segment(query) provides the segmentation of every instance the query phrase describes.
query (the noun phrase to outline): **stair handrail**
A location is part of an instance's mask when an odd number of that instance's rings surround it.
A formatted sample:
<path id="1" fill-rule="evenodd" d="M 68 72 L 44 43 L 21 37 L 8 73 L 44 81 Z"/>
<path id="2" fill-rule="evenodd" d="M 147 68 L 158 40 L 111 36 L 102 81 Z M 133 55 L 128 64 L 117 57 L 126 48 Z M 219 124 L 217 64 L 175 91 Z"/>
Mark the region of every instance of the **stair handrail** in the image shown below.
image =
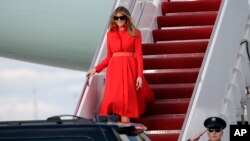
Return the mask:
<path id="1" fill-rule="evenodd" d="M 138 23 L 138 27 L 139 27 L 142 33 L 143 41 L 143 43 L 152 43 L 153 41 L 152 33 L 152 29 L 157 29 L 157 24 L 156 17 L 162 15 L 160 4 L 161 4 L 162 0 L 147 0 L 146 4 L 144 4 L 143 12 L 144 10 L 149 12 L 150 10 L 150 14 L 144 13 L 143 14 L 141 17 L 141 19 Z"/>
<path id="2" fill-rule="evenodd" d="M 100 39 L 103 39 L 99 41 L 97 48 L 95 52 L 89 68 L 89 69 L 93 68 L 97 61 L 98 61 L 100 57 L 98 57 L 98 55 L 101 50 L 102 49 L 105 36 L 107 30 L 106 30 L 108 27 L 108 23 L 106 23 L 106 25 L 104 29 L 105 29 L 102 34 Z M 80 106 L 81 101 L 87 88 L 88 87 L 90 82 L 92 81 L 92 78 L 86 77 L 86 78 L 83 88 L 82 93 L 79 99 L 74 113 L 76 114 L 74 115 L 78 115 L 77 113 Z M 114 9 L 118 0 L 115 1 L 117 2 L 114 2 L 112 10 Z"/>
<path id="3" fill-rule="evenodd" d="M 238 62 L 236 62 L 236 67 L 234 63 L 237 55 L 239 51 L 240 44 L 243 34 L 249 13 L 248 1 L 244 0 L 222 0 L 221 5 L 212 34 L 210 40 L 196 83 L 192 96 L 186 117 L 180 134 L 179 141 L 186 140 L 194 135 L 198 132 L 204 129 L 203 123 L 206 118 L 212 116 L 218 116 L 223 117 L 226 121 L 228 125 L 224 132 L 223 140 L 229 140 L 229 124 L 235 123 L 237 119 L 237 114 L 236 108 L 240 108 L 241 92 L 242 94 L 241 88 L 236 89 L 240 89 L 237 93 L 237 98 L 233 93 L 237 91 L 235 88 L 238 86 L 243 87 L 241 86 L 245 84 L 234 84 L 237 82 L 242 83 L 246 82 L 241 82 L 242 74 L 236 73 Z M 207 136 L 203 136 L 200 140 L 203 141 L 207 140 Z M 230 109 L 229 106 L 236 106 Z M 234 20 L 232 25 L 232 17 Z M 234 75 L 231 74 L 235 73 Z"/>

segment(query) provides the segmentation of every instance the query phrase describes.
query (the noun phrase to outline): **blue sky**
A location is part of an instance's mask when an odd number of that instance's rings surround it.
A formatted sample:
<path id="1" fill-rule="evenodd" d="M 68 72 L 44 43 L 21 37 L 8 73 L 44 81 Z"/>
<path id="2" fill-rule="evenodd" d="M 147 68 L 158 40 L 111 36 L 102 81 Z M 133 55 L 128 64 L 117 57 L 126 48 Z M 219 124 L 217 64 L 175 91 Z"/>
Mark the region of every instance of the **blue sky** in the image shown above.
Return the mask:
<path id="1" fill-rule="evenodd" d="M 13 120 L 24 120 L 41 119 L 45 119 L 50 116 L 56 115 L 67 114 L 73 114 L 78 101 L 82 91 L 85 80 L 85 72 L 76 71 L 40 65 L 9 59 L 4 58 L 0 58 L 0 121 Z"/>

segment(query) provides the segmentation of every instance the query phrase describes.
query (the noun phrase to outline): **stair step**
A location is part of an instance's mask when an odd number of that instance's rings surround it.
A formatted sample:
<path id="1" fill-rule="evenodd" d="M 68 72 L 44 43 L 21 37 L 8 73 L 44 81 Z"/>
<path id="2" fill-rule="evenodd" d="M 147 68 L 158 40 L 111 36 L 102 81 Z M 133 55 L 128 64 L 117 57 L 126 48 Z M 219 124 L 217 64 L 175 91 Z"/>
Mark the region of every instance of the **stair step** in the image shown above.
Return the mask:
<path id="1" fill-rule="evenodd" d="M 206 50 L 208 44 L 208 40 L 203 40 L 205 41 L 191 41 L 175 42 L 157 43 L 151 43 L 143 44 L 142 47 L 144 56 L 145 55 L 165 54 L 172 54 L 189 53 L 204 53 Z"/>
<path id="2" fill-rule="evenodd" d="M 162 15 L 165 15 L 167 13 L 187 12 L 205 11 L 218 11 L 220 6 L 221 0 L 201 0 L 199 1 L 179 1 L 173 2 L 175 1 L 169 2 L 163 2 L 161 3 Z"/>
<path id="3" fill-rule="evenodd" d="M 200 27 L 193 27 L 179 28 L 175 28 L 160 30 L 159 29 L 155 30 L 152 31 L 153 37 L 154 42 L 156 43 L 158 41 L 163 41 L 180 40 L 187 40 L 204 39 L 209 39 L 212 32 L 213 26 L 202 26 Z"/>
<path id="4" fill-rule="evenodd" d="M 184 121 L 185 115 L 186 114 L 181 114 L 179 115 L 155 115 L 145 116 L 139 119 L 134 120 L 134 122 L 139 123 L 140 123 L 146 126 L 148 130 L 180 130 L 182 127 Z"/>
<path id="5" fill-rule="evenodd" d="M 203 53 L 191 53 L 189 54 L 176 54 L 158 55 L 148 55 L 143 57 L 144 66 L 144 70 L 148 70 L 163 69 L 167 69 L 186 68 L 199 68 L 201 65 L 204 55 Z"/>
<path id="6" fill-rule="evenodd" d="M 199 71 L 199 68 L 193 68 L 191 69 L 182 69 L 164 70 L 160 70 L 153 72 L 144 71 L 144 75 L 146 79 L 149 84 L 169 84 L 186 83 L 194 83 L 196 82 Z"/>
<path id="7" fill-rule="evenodd" d="M 163 27 L 168 27 L 185 26 L 190 26 L 207 25 L 213 25 L 215 22 L 217 14 L 217 12 L 202 12 L 200 13 L 184 13 L 170 14 L 165 16 L 161 16 L 157 17 L 158 28 L 160 29 Z"/>
<path id="8" fill-rule="evenodd" d="M 191 98 L 192 94 L 195 84 L 196 83 L 189 83 L 187 84 L 150 84 L 150 87 L 154 94 L 155 99 L 168 99 L 185 98 Z"/>
<path id="9" fill-rule="evenodd" d="M 154 130 L 152 131 L 146 131 L 146 133 L 151 140 L 152 141 L 177 141 L 179 136 L 180 132 L 179 130 Z"/>
<path id="10" fill-rule="evenodd" d="M 155 103 L 150 105 L 146 110 L 145 115 L 155 115 L 172 114 L 186 114 L 190 99 L 164 99 L 160 100 L 155 100 Z"/>

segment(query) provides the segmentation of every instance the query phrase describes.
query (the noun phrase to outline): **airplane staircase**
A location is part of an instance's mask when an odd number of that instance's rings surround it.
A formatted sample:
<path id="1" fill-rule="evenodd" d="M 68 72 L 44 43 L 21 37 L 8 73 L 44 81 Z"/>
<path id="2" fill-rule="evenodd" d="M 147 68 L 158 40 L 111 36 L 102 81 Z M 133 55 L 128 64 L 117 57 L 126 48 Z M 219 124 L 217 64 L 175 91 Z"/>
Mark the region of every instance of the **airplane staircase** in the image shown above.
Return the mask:
<path id="1" fill-rule="evenodd" d="M 165 1 L 161 3 L 162 16 L 158 16 L 157 19 L 158 29 L 153 30 L 152 33 L 154 43 L 144 43 L 143 45 L 144 73 L 145 77 L 153 92 L 155 97 L 155 103 L 149 106 L 143 116 L 139 119 L 133 121 L 141 123 L 148 127 L 147 134 L 154 141 L 161 141 L 165 140 L 170 141 L 177 141 L 182 127 L 192 94 L 203 59 L 217 15 L 220 6 L 221 0 L 207 0 L 187 1 L 183 0 L 181 1 Z"/>
<path id="2" fill-rule="evenodd" d="M 131 0 L 130 2 L 117 0 L 116 6 L 121 5 L 127 5 L 135 18 L 135 22 L 142 32 L 143 42 L 144 74 L 154 94 L 156 100 L 154 104 L 149 105 L 144 115 L 139 119 L 131 120 L 134 122 L 142 123 L 148 127 L 147 134 L 154 141 L 183 141 L 192 136 L 199 131 L 204 129 L 202 124 L 205 118 L 212 115 L 223 117 L 229 123 L 236 123 L 240 116 L 242 104 L 241 98 L 245 95 L 244 90 L 250 83 L 249 75 L 250 70 L 246 67 L 250 65 L 246 60 L 247 57 L 246 48 L 240 45 L 241 39 L 250 39 L 250 18 L 249 20 L 250 10 L 248 4 L 249 1 L 241 0 L 154 0 L 141 0 L 143 1 Z M 102 98 L 105 85 L 105 71 L 97 74 L 87 80 L 84 87 L 83 92 L 77 107 L 76 115 L 86 118 L 93 118 L 98 111 Z M 91 65 L 91 67 L 95 66 L 106 54 L 106 36 L 104 36 Z M 226 128 L 224 134 L 225 140 L 229 140 L 229 129 Z M 204 135 L 201 140 L 208 140 Z"/>

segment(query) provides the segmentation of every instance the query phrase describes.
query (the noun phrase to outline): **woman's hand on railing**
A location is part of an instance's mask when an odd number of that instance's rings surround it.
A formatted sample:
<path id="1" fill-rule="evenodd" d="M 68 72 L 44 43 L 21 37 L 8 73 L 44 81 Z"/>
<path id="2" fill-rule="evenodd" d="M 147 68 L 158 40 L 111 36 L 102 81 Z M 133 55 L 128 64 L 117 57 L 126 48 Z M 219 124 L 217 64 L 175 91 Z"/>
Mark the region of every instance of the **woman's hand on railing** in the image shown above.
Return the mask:
<path id="1" fill-rule="evenodd" d="M 86 73 L 86 77 L 90 77 L 96 73 L 96 69 L 94 68 L 92 69 L 91 69 Z"/>

